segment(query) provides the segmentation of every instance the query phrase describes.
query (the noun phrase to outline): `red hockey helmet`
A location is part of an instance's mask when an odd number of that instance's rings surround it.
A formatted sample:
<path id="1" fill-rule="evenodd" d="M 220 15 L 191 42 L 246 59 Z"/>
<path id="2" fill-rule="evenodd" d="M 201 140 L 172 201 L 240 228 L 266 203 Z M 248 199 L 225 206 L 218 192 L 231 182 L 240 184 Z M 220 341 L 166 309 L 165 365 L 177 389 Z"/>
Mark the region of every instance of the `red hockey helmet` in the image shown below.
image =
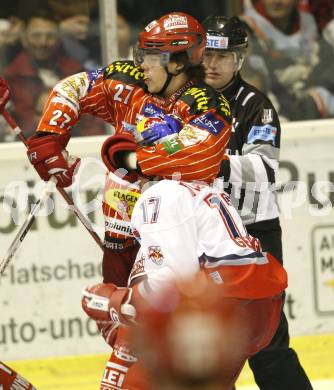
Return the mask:
<path id="1" fill-rule="evenodd" d="M 172 53 L 186 52 L 189 59 L 190 65 L 194 66 L 201 63 L 206 43 L 206 34 L 204 29 L 200 23 L 194 18 L 186 13 L 179 12 L 175 12 L 162 16 L 160 19 L 150 22 L 139 35 L 138 46 L 139 51 L 141 50 L 153 52 L 174 54 Z"/>

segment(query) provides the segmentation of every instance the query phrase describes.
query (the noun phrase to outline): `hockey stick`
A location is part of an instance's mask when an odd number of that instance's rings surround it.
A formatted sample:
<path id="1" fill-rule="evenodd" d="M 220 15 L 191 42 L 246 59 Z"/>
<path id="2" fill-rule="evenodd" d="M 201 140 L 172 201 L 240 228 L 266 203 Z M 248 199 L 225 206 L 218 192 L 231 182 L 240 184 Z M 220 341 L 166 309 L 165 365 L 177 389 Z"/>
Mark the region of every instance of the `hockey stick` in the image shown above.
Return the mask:
<path id="1" fill-rule="evenodd" d="M 53 189 L 56 183 L 56 180 L 53 176 L 47 183 L 47 184 L 43 189 L 41 195 L 37 201 L 32 208 L 28 216 L 15 237 L 7 251 L 7 252 L 0 264 L 0 276 L 2 275 L 10 261 L 16 252 L 32 225 L 36 218 L 36 214 L 40 209 L 45 201 L 49 196 Z"/>
<path id="2" fill-rule="evenodd" d="M 57 186 L 57 189 L 70 207 L 78 218 L 101 249 L 103 252 L 104 248 L 103 244 L 97 234 L 94 230 L 90 223 L 75 204 L 69 194 L 62 188 Z M 22 131 L 18 126 L 15 121 L 4 107 L 1 113 L 8 124 L 14 132 L 27 148 L 27 140 Z M 30 223 L 29 229 L 31 225 Z M 25 233 L 23 237 L 24 239 Z"/>

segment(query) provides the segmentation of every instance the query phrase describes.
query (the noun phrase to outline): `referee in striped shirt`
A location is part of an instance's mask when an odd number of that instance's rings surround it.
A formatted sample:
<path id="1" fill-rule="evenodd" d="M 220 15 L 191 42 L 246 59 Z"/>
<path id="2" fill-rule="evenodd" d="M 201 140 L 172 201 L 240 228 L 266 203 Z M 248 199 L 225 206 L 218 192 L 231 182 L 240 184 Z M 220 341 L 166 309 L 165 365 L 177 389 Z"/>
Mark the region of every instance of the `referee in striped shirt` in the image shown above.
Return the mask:
<path id="1" fill-rule="evenodd" d="M 243 23 L 236 17 L 211 16 L 206 19 L 203 24 L 207 32 L 207 42 L 204 59 L 207 83 L 224 94 L 229 101 L 233 115 L 232 130 L 226 157 L 222 163 L 220 175 L 224 178 L 225 189 L 230 195 L 232 203 L 240 214 L 249 234 L 259 239 L 263 250 L 272 253 L 279 261 L 283 263 L 281 232 L 275 188 L 275 178 L 278 168 L 281 129 L 277 113 L 268 97 L 253 86 L 244 81 L 239 73 L 247 50 L 248 38 Z M 287 320 L 283 311 L 281 321 L 276 334 L 269 345 L 249 360 L 249 364 L 252 370 L 257 384 L 261 390 L 310 390 L 312 386 L 293 349 L 289 347 L 289 333 Z"/>

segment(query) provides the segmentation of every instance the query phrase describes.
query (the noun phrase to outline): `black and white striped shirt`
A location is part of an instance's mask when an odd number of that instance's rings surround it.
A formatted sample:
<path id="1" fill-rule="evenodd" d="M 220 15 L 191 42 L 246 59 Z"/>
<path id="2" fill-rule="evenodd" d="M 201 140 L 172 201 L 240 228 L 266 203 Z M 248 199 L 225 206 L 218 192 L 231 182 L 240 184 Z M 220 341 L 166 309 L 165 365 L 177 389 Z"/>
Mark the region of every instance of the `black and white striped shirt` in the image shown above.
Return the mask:
<path id="1" fill-rule="evenodd" d="M 227 151 L 229 158 L 223 161 L 221 172 L 225 182 L 224 186 L 231 197 L 231 201 L 240 214 L 245 225 L 267 220 L 278 218 L 278 209 L 275 188 L 275 176 L 277 175 L 281 132 L 278 116 L 270 100 L 260 91 L 243 80 L 239 74 L 230 85 L 221 91 L 229 101 L 233 117 L 233 128 Z"/>

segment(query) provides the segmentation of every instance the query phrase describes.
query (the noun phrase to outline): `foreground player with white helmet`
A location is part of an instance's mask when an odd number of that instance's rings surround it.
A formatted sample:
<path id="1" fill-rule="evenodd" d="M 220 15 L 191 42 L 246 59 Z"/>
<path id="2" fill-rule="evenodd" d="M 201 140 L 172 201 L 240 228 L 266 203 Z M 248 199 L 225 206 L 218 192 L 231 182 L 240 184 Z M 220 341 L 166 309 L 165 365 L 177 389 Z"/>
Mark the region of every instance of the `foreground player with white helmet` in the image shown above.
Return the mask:
<path id="1" fill-rule="evenodd" d="M 138 363 L 129 337 L 137 323 L 145 325 L 147 306 L 163 319 L 165 313 L 176 311 L 178 299 L 174 297 L 178 288 L 173 288 L 175 281 L 185 282 L 199 274 L 206 280 L 206 285 L 200 293 L 201 299 L 210 301 L 210 292 L 218 289 L 220 299 L 216 301 L 219 317 L 229 326 L 224 328 L 225 336 L 216 346 L 221 362 L 219 373 L 220 388 L 229 390 L 233 385 L 246 359 L 267 344 L 275 332 L 279 320 L 282 303 L 282 293 L 287 285 L 286 273 L 277 260 L 270 254 L 261 252 L 259 241 L 248 234 L 237 212 L 231 204 L 227 195 L 208 185 L 169 180 L 162 180 L 146 189 L 135 205 L 131 221 L 141 240 L 141 245 L 128 282 L 128 287 L 119 288 L 112 284 L 99 284 L 85 289 L 82 302 L 85 312 L 100 324 L 107 341 L 114 345 L 114 352 L 107 364 L 102 380 L 101 389 L 157 389 L 158 385 L 143 378 L 145 371 Z M 234 343 L 234 354 L 222 354 L 221 352 L 232 339 Z M 194 294 L 192 301 L 195 306 L 199 298 Z"/>

